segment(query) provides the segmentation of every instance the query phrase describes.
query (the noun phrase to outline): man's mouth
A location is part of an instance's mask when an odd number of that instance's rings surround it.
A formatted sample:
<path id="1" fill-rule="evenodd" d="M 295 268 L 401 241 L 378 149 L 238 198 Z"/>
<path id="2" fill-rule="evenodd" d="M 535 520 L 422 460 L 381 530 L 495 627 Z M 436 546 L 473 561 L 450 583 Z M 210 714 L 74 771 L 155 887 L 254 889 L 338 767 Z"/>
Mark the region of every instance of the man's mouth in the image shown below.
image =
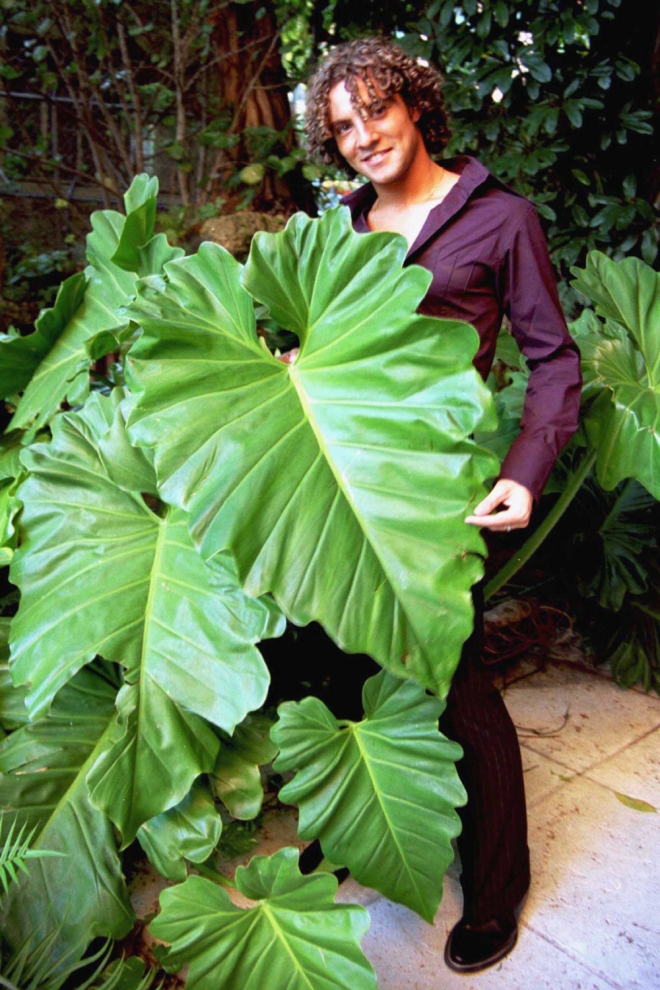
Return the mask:
<path id="1" fill-rule="evenodd" d="M 362 164 L 364 164 L 372 166 L 380 164 L 385 158 L 389 152 L 390 149 L 384 149 L 370 154 L 361 159 Z"/>

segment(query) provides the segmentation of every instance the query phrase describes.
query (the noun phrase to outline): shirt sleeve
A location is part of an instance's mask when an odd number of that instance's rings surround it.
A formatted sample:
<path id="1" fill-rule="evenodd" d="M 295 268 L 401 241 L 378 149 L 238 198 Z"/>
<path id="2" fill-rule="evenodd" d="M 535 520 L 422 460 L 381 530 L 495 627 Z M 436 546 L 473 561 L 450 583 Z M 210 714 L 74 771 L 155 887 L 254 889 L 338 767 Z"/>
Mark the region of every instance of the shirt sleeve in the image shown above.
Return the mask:
<path id="1" fill-rule="evenodd" d="M 559 452 L 577 430 L 581 389 L 580 356 L 577 346 L 569 334 L 559 301 L 555 278 L 541 226 L 534 208 L 530 205 L 512 233 L 502 259 L 499 282 L 503 308 L 510 320 L 513 334 L 529 366 L 530 373 L 520 431 L 502 464 L 500 477 L 516 481 L 528 488 L 536 500 L 540 497 Z"/>

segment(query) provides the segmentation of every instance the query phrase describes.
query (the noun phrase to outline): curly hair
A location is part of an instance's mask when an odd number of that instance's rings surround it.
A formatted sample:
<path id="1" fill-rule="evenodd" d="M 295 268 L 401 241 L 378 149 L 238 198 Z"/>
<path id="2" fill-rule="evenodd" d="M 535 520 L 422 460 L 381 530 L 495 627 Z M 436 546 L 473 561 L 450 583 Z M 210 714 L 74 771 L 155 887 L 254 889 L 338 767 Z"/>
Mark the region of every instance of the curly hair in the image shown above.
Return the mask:
<path id="1" fill-rule="evenodd" d="M 417 124 L 429 154 L 436 155 L 442 151 L 450 136 L 442 93 L 442 78 L 437 70 L 410 57 L 389 39 L 374 36 L 344 43 L 335 47 L 315 69 L 308 82 L 305 131 L 307 135 L 309 155 L 327 165 L 333 164 L 341 168 L 352 176 L 356 174 L 339 152 L 329 122 L 329 93 L 337 83 L 344 82 L 352 103 L 366 118 L 367 107 L 361 97 L 358 86 L 360 80 L 366 88 L 369 98 L 368 108 L 376 110 L 381 109 L 385 100 L 399 92 L 407 107 L 421 112 Z M 375 86 L 384 96 L 379 96 Z"/>

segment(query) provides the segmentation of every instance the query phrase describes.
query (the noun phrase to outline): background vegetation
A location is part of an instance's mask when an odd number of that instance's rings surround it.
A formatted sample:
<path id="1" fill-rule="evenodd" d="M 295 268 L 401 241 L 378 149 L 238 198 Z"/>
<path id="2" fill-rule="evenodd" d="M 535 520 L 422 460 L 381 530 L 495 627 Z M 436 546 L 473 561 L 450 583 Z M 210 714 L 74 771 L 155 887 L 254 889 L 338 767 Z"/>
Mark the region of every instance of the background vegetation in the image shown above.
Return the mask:
<path id="1" fill-rule="evenodd" d="M 317 57 L 335 41 L 373 31 L 393 33 L 408 50 L 436 62 L 446 77 L 446 101 L 454 132 L 448 153 L 476 153 L 497 175 L 534 200 L 544 219 L 567 308 L 576 306 L 567 281 L 569 265 L 583 262 L 587 250 L 597 248 L 618 259 L 631 253 L 654 265 L 658 254 L 658 203 L 660 172 L 654 130 L 660 110 L 660 16 L 652 4 L 631 0 L 443 0 L 354 4 L 341 0 L 326 4 L 300 0 L 169 0 L 157 4 L 146 0 L 4 0 L 0 39 L 0 175 L 6 255 L 3 294 L 7 302 L 52 300 L 54 284 L 83 262 L 72 247 L 85 227 L 90 208 L 114 203 L 136 173 L 145 169 L 160 178 L 163 229 L 185 241 L 198 235 L 203 219 L 248 208 L 287 216 L 301 208 L 313 214 L 324 174 L 307 159 L 298 134 L 301 91 L 295 89 Z M 30 203 L 43 215 L 44 197 L 49 206 L 47 235 L 37 223 L 19 223 Z"/>
<path id="2" fill-rule="evenodd" d="M 568 316 L 591 304 L 573 325 L 584 355 L 583 429 L 557 466 L 528 545 L 508 544 L 516 564 L 489 585 L 494 595 L 555 525 L 552 538 L 515 578 L 516 589 L 562 595 L 600 658 L 610 657 L 619 683 L 660 687 L 660 573 L 655 559 L 658 521 L 658 277 L 648 266 L 658 267 L 660 169 L 656 141 L 660 84 L 660 16 L 640 0 L 486 1 L 318 4 L 296 0 L 169 0 L 159 3 L 142 0 L 0 0 L 0 275 L 3 360 L 0 364 L 5 432 L 0 439 L 0 567 L 11 560 L 17 547 L 18 489 L 29 461 L 34 484 L 81 429 L 98 454 L 90 473 L 100 478 L 109 463 L 109 502 L 126 497 L 154 531 L 184 526 L 129 443 L 119 411 L 97 393 L 121 397 L 126 356 L 136 328 L 115 302 L 132 298 L 139 275 L 159 279 L 163 266 L 218 232 L 207 223 L 258 214 L 261 224 L 327 205 L 344 181 L 308 160 L 299 132 L 299 85 L 316 57 L 337 40 L 375 31 L 391 32 L 412 52 L 441 66 L 454 133 L 448 153 L 473 153 L 535 203 L 544 219 Z M 19 593 L 0 569 L 0 693 L 4 692 L 2 781 L 10 804 L 29 809 L 27 826 L 6 821 L 0 873 L 14 907 L 25 894 L 12 875 L 69 836 L 61 808 L 97 828 L 98 853 L 85 868 L 121 892 L 112 911 L 93 903 L 81 923 L 87 943 L 93 934 L 117 935 L 131 925 L 113 837 L 116 825 L 128 845 L 138 830 L 163 876 L 183 881 L 192 862 L 199 871 L 220 837 L 217 797 L 235 818 L 252 821 L 264 799 L 259 771 L 276 753 L 261 724 L 217 718 L 180 693 L 195 759 L 188 767 L 170 760 L 173 782 L 133 790 L 158 806 L 138 807 L 126 821 L 121 787 L 132 777 L 123 746 L 136 736 L 149 780 L 150 733 L 164 721 L 136 716 L 153 680 L 126 669 L 125 684 L 110 663 L 94 659 L 54 699 L 32 697 L 33 721 L 25 713 L 25 688 L 11 688 L 6 663 L 10 620 L 15 618 Z M 500 429 L 479 441 L 498 452 L 517 429 L 527 372 L 507 334 L 502 335 L 497 381 Z M 36 986 L 56 942 L 68 945 L 68 934 L 55 925 L 39 951 L 13 957 L 12 986 Z M 101 951 L 90 985 L 147 986 L 141 964 L 126 978 Z M 294 851 L 242 878 L 267 887 L 279 875 L 297 885 Z M 33 884 L 31 900 L 21 900 L 16 941 L 41 917 L 44 898 Z M 49 781 L 52 813 L 39 820 L 31 780 Z M 20 677 L 20 637 L 34 634 L 32 619 L 13 620 L 14 670 Z M 68 627 L 44 661 L 59 670 L 65 646 L 75 641 Z M 322 692 L 321 675 L 305 672 L 288 698 L 300 691 Z M 35 866 L 45 876 L 69 870 L 60 858 L 47 856 Z M 104 207 L 88 240 L 85 273 L 82 239 L 91 209 Z M 43 567 L 36 562 L 36 592 L 25 578 L 23 618 L 30 593 L 39 602 Z M 125 198 L 126 216 L 111 211 L 138 172 L 145 172 Z M 121 786 L 104 783 L 107 767 L 116 765 Z M 118 539 L 100 524 L 91 535 Z M 585 264 L 573 286 L 568 268 Z M 278 428 L 277 417 L 260 421 L 264 430 Z M 69 885 L 52 886 L 68 904 Z M 40 500 L 57 514 L 60 498 Z M 164 190 L 156 217 L 156 180 Z M 292 638 L 282 640 L 289 667 Z M 68 962 L 76 967 L 82 941 Z M 80 541 L 74 527 L 71 558 Z M 48 774 L 41 775 L 48 743 Z M 170 916 L 184 910 L 172 900 Z"/>

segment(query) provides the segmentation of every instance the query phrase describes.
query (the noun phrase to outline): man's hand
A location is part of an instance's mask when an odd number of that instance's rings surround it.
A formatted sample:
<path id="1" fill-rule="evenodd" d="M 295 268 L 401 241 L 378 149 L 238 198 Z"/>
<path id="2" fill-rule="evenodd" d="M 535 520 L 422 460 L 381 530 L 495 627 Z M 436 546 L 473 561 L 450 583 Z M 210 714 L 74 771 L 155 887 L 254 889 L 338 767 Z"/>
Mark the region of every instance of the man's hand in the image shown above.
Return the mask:
<path id="1" fill-rule="evenodd" d="M 465 521 L 470 524 L 487 528 L 494 532 L 508 532 L 513 529 L 522 529 L 528 526 L 533 505 L 533 497 L 529 490 L 521 484 L 512 480 L 502 478 L 497 481 L 489 495 L 475 507 L 473 515 L 466 517 Z M 503 510 L 495 511 L 499 506 L 505 506 Z"/>

